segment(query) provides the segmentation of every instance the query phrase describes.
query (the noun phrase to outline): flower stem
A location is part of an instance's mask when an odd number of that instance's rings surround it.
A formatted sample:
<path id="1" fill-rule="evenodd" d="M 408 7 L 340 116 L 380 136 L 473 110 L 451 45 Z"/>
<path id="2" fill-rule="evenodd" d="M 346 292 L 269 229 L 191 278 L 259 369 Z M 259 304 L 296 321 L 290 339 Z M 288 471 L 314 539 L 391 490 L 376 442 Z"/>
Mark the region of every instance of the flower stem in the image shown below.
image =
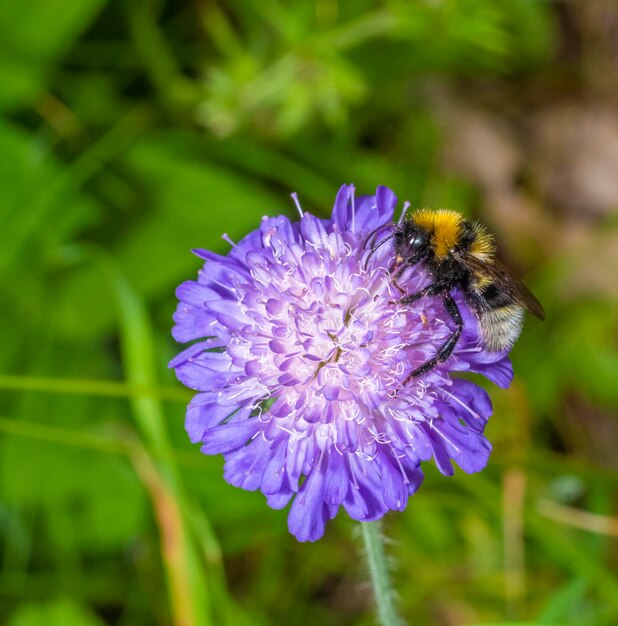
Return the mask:
<path id="1" fill-rule="evenodd" d="M 403 623 L 396 611 L 394 603 L 394 595 L 388 570 L 383 541 L 383 536 L 379 522 L 362 522 L 361 526 L 374 594 L 378 612 L 379 620 L 382 626 L 402 626 Z"/>

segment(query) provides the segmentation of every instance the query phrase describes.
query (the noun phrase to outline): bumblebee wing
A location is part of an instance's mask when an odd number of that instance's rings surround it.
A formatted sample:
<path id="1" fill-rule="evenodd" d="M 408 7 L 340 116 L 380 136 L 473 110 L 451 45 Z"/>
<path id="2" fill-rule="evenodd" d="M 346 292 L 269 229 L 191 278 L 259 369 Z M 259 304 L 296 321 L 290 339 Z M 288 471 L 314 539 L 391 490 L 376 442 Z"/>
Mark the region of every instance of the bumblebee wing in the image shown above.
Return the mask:
<path id="1" fill-rule="evenodd" d="M 511 274 L 510 270 L 502 263 L 496 259 L 483 260 L 471 254 L 464 254 L 457 258 L 472 274 L 485 279 L 489 278 L 493 284 L 509 301 L 522 307 L 540 319 L 544 320 L 545 314 L 542 305 L 526 286 Z M 483 309 L 483 297 L 479 293 L 477 297 Z M 488 304 L 487 308 L 491 308 Z"/>

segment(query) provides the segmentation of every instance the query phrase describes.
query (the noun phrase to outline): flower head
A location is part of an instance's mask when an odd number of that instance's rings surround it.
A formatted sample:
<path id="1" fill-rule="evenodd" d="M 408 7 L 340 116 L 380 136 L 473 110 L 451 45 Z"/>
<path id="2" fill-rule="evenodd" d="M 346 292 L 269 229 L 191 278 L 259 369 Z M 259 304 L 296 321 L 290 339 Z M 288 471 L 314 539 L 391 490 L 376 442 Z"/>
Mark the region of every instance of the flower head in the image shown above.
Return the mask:
<path id="1" fill-rule="evenodd" d="M 505 353 L 486 352 L 481 345 L 477 320 L 461 294 L 454 295 L 464 320 L 464 330 L 451 356 L 422 377 L 409 379 L 409 372 L 432 357 L 453 329 L 440 298 L 428 297 L 405 305 L 389 271 L 393 260 L 393 245 L 381 245 L 371 256 L 366 241 L 371 231 L 392 221 L 397 197 L 389 189 L 379 186 L 375 195 L 355 198 L 353 186 L 341 187 L 330 219 L 324 220 L 304 212 L 296 224 L 285 217 L 263 218 L 260 228 L 247 236 L 224 257 L 202 249 L 194 252 L 206 261 L 196 280 L 180 284 L 173 334 L 177 342 L 195 342 L 170 363 L 182 383 L 198 392 L 187 408 L 186 427 L 192 441 L 201 443 L 204 454 L 224 454 L 226 481 L 243 489 L 263 491 L 271 508 L 283 508 L 292 500 L 288 521 L 289 530 L 301 541 L 321 538 L 327 521 L 343 506 L 352 519 L 374 521 L 390 510 L 402 510 L 424 479 L 420 464 L 433 457 L 442 474 L 453 474 L 452 460 L 466 473 L 483 469 L 492 447 L 482 434 L 492 407 L 486 392 L 472 382 L 451 375 L 457 371 L 479 372 L 500 386 L 508 386 L 513 373 Z M 417 264 L 397 280 L 411 294 L 428 282 L 425 271 Z"/>

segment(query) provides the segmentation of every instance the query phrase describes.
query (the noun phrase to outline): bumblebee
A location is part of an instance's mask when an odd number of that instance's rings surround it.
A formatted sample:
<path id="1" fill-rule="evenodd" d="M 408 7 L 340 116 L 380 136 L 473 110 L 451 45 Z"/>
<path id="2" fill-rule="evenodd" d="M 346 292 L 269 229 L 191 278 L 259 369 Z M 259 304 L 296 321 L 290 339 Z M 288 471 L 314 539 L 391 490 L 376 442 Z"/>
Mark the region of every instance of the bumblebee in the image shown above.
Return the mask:
<path id="1" fill-rule="evenodd" d="M 410 218 L 391 225 L 392 233 L 373 246 L 370 255 L 387 240 L 394 239 L 395 259 L 390 270 L 398 290 L 406 294 L 397 282 L 408 268 L 417 264 L 424 264 L 431 281 L 419 291 L 403 296 L 398 303 L 409 304 L 425 297 L 438 297 L 442 299 L 445 310 L 454 323 L 455 329 L 437 350 L 434 356 L 412 371 L 406 379 L 404 385 L 414 377 L 420 377 L 448 358 L 454 350 L 463 330 L 464 322 L 452 293 L 456 288 L 461 291 L 478 319 L 481 337 L 486 350 L 499 351 L 511 348 L 520 333 L 525 310 L 544 320 L 544 310 L 534 295 L 496 258 L 493 238 L 481 224 L 468 221 L 455 210 L 417 210 Z"/>

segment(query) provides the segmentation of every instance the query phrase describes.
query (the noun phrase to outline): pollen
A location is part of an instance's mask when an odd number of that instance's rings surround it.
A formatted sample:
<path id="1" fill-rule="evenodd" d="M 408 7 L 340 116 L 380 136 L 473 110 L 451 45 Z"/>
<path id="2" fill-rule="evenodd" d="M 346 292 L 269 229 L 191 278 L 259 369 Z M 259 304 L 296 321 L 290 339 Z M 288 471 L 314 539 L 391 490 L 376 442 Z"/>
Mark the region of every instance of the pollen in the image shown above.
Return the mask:
<path id="1" fill-rule="evenodd" d="M 415 213 L 414 220 L 419 226 L 432 234 L 432 239 L 437 257 L 444 257 L 452 250 L 459 240 L 463 218 L 461 214 L 455 211 L 443 209 L 439 210 L 430 210 L 424 209 Z"/>

